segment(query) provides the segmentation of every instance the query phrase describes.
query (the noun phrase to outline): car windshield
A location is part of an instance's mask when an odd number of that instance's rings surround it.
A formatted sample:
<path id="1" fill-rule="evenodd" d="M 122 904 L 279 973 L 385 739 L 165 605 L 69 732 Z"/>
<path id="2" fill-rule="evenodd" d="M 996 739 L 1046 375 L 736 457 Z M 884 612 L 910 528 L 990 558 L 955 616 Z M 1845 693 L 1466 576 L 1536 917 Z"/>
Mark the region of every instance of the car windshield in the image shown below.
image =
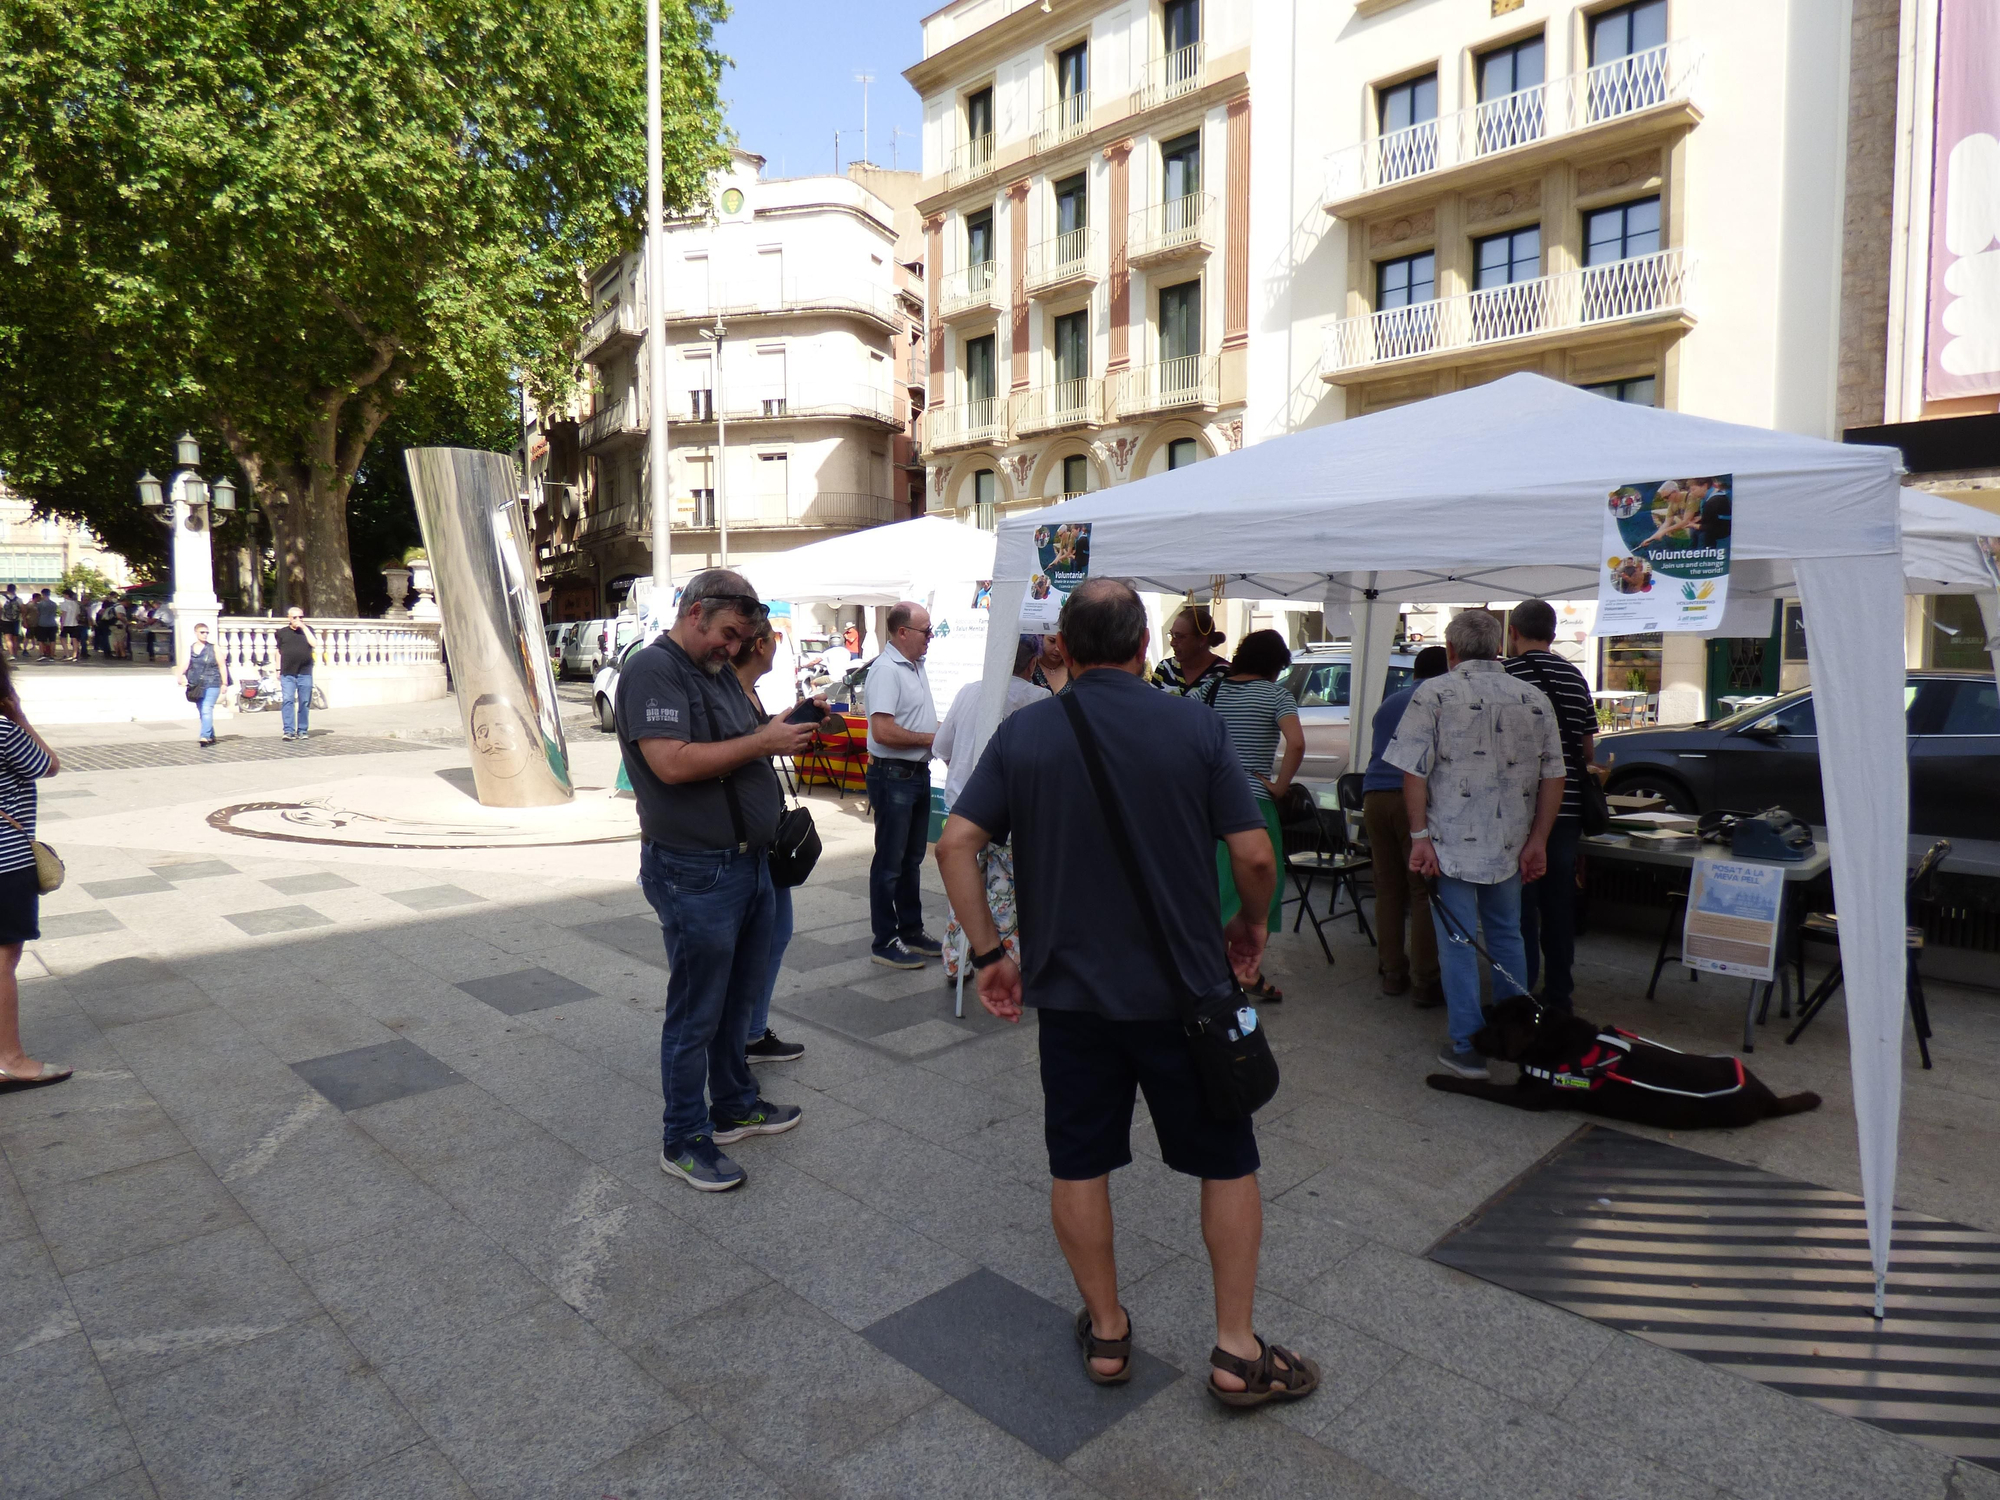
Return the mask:
<path id="1" fill-rule="evenodd" d="M 1788 709 L 1801 702 L 1807 703 L 1810 715 L 1810 690 L 1801 690 L 1781 698 L 1768 699 L 1742 707 L 1730 714 L 1711 721 L 1709 727 L 1721 729 L 1741 728 L 1775 713 Z"/>

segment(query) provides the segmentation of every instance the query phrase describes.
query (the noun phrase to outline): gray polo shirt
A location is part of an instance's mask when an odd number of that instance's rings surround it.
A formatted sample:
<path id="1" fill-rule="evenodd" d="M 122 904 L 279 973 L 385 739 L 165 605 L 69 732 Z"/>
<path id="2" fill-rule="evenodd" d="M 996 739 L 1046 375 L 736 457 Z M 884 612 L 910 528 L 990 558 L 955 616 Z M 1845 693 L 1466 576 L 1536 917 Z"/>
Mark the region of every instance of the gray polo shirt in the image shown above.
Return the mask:
<path id="1" fill-rule="evenodd" d="M 940 726 L 924 664 L 907 660 L 892 644 L 876 658 L 867 675 L 865 700 L 870 722 L 868 750 L 873 758 L 928 762 L 932 752 L 925 748 L 883 746 L 874 734 L 873 719 L 876 713 L 889 713 L 898 726 L 913 733 L 934 734 Z"/>

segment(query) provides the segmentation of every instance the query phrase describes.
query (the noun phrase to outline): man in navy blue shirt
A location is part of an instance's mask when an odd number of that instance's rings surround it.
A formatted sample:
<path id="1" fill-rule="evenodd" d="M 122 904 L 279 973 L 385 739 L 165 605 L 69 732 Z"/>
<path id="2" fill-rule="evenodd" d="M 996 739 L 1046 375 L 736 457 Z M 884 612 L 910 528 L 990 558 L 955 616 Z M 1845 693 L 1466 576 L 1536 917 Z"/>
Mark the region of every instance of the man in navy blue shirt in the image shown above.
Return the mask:
<path id="1" fill-rule="evenodd" d="M 1409 871 L 1410 830 L 1403 792 L 1403 773 L 1383 760 L 1415 690 L 1415 684 L 1385 698 L 1373 716 L 1371 755 L 1363 780 L 1363 821 L 1370 848 L 1375 893 L 1378 966 L 1384 995 L 1411 994 L 1417 1008 L 1432 1008 L 1444 1003 L 1435 935 L 1429 904 L 1429 882 Z M 1448 669 L 1445 648 L 1433 645 L 1420 651 L 1413 662 L 1415 683 L 1444 674 Z"/>
<path id="2" fill-rule="evenodd" d="M 1251 1317 L 1262 1222 L 1256 1141 L 1249 1120 L 1216 1123 L 1209 1115 L 1177 1013 L 1180 988 L 1204 1000 L 1228 997 L 1259 973 L 1277 862 L 1220 717 L 1201 703 L 1154 690 L 1144 682 L 1147 634 L 1143 604 L 1123 582 L 1094 578 L 1074 591 L 1062 610 L 1060 646 L 1070 672 L 1070 694 L 1093 730 L 1170 952 L 1157 952 L 1115 847 L 1062 700 L 1033 702 L 1002 721 L 954 805 L 936 853 L 948 894 L 969 941 L 981 1001 L 994 1016 L 1018 1022 L 1024 1002 L 1036 1008 L 1055 1231 L 1086 1305 L 1076 1324 L 1088 1374 L 1097 1383 L 1119 1383 L 1131 1375 L 1131 1323 L 1119 1302 L 1107 1174 L 1131 1161 L 1130 1128 L 1137 1091 L 1143 1088 L 1166 1165 L 1202 1180 L 1201 1221 L 1216 1286 L 1217 1332 L 1209 1389 L 1229 1405 L 1309 1395 L 1319 1374 L 1312 1362 L 1256 1337 Z M 1013 839 L 1022 964 L 1009 959 L 990 914 L 976 855 L 986 844 Z M 1225 929 L 1213 870 L 1216 840 L 1227 845 L 1243 906 Z"/>

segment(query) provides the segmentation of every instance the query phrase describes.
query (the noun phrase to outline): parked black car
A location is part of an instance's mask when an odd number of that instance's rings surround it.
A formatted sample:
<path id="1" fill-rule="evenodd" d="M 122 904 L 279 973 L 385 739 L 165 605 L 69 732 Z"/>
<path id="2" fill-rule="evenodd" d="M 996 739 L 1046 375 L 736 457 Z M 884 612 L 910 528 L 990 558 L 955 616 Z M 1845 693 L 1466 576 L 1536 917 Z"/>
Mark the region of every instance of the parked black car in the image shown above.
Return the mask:
<path id="1" fill-rule="evenodd" d="M 1623 731 L 1598 736 L 1594 759 L 1608 770 L 1607 790 L 1620 794 L 1657 793 L 1676 811 L 1756 810 L 1779 805 L 1805 821 L 1823 825 L 1826 815 L 1818 759 L 1818 736 L 1811 690 L 1806 688 L 1701 725 Z M 1906 686 L 1911 833 L 1966 839 L 2000 840 L 2000 692 L 1991 673 L 1911 671 Z"/>

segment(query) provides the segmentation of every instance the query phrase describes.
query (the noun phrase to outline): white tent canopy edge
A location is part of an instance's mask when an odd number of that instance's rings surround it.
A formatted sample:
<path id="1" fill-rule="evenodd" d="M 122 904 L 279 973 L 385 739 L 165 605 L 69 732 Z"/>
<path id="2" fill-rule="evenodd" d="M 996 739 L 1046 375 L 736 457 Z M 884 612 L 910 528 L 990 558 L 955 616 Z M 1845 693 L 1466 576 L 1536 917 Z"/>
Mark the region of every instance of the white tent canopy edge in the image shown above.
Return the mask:
<path id="1" fill-rule="evenodd" d="M 1903 734 L 1904 590 L 1898 503 L 1900 456 L 1894 449 L 1842 444 L 1619 403 L 1527 373 L 1476 388 L 1270 440 L 1228 455 L 1000 523 L 991 606 L 997 619 L 1016 619 L 1035 565 L 1038 526 L 1090 522 L 1089 572 L 1160 592 L 1205 591 L 1219 578 L 1231 596 L 1373 605 L 1355 613 L 1363 682 L 1377 677 L 1396 602 L 1595 595 L 1605 497 L 1620 483 L 1725 473 L 1735 475 L 1731 595 L 1799 595 L 1809 627 L 1822 729 L 1821 756 L 1841 928 L 1860 1167 L 1879 1311 L 1890 1249 L 1901 1087 L 1907 767 Z M 989 632 L 981 721 L 981 744 L 999 721 L 1014 634 L 1004 628 Z"/>

